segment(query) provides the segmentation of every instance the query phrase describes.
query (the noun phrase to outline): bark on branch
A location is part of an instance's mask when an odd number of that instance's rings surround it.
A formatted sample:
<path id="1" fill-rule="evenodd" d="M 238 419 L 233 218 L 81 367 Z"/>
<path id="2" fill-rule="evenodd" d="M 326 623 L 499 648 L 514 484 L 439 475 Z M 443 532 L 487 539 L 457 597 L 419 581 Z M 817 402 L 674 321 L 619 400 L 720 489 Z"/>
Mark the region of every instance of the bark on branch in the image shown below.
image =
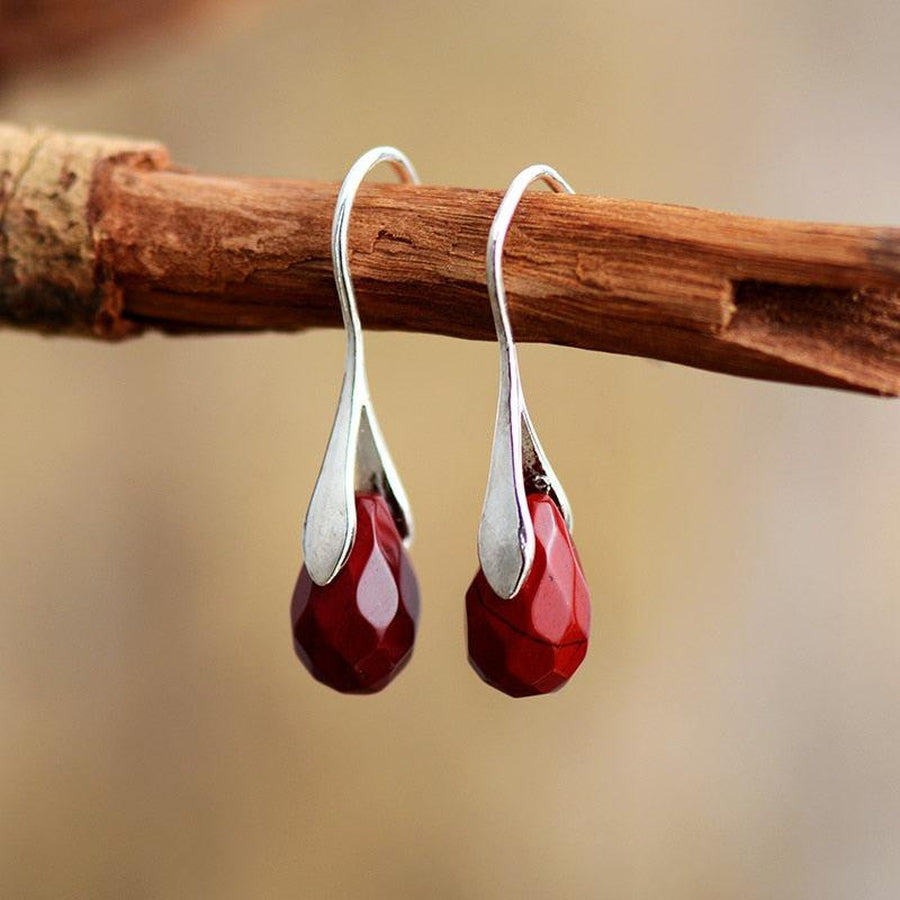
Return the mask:
<path id="1" fill-rule="evenodd" d="M 900 394 L 900 229 L 771 221 L 696 209 L 605 198 L 531 193 L 523 200 L 508 240 L 504 270 L 516 338 L 649 357 L 737 375 L 891 395 Z M 336 184 L 203 176 L 170 168 L 165 150 L 157 144 L 24 131 L 10 126 L 0 130 L 0 324 L 113 339 L 151 329 L 173 332 L 288 330 L 341 325 L 330 264 L 329 237 Z M 484 253 L 488 228 L 501 192 L 372 184 L 363 188 L 355 205 L 349 242 L 364 327 L 493 340 L 493 326 L 484 285 Z"/>

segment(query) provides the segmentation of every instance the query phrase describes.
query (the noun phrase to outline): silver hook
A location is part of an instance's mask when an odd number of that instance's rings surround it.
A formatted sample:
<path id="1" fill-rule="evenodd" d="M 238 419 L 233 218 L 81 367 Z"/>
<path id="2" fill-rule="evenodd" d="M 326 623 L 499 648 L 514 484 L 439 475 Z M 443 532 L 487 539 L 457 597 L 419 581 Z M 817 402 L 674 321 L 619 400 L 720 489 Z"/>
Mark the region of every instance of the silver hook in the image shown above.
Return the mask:
<path id="1" fill-rule="evenodd" d="M 521 197 L 533 182 L 541 179 L 556 192 L 574 193 L 573 189 L 557 171 L 547 165 L 533 165 L 520 172 L 512 181 L 497 210 L 489 232 L 486 260 L 487 284 L 500 350 L 500 387 L 488 482 L 478 535 L 478 551 L 481 567 L 493 591 L 502 598 L 509 599 L 515 596 L 531 569 L 535 551 L 534 529 L 527 507 L 527 492 L 548 493 L 557 504 L 571 533 L 572 519 L 570 505 L 538 439 L 525 404 L 516 350 L 512 335 L 502 272 L 502 256 L 508 230 Z"/>
<path id="2" fill-rule="evenodd" d="M 408 546 L 412 539 L 413 523 L 408 500 L 385 443 L 374 413 L 364 366 L 363 337 L 349 265 L 349 222 L 352 205 L 361 183 L 372 169 L 383 162 L 390 163 L 404 183 L 420 184 L 415 168 L 405 154 L 395 148 L 384 146 L 370 149 L 353 164 L 339 189 L 332 226 L 331 249 L 335 281 L 347 337 L 345 370 L 338 406 L 326 451 L 305 518 L 302 543 L 305 563 L 311 578 L 316 584 L 325 585 L 334 579 L 349 555 L 356 533 L 355 492 L 356 486 L 385 496 L 404 544 Z"/>

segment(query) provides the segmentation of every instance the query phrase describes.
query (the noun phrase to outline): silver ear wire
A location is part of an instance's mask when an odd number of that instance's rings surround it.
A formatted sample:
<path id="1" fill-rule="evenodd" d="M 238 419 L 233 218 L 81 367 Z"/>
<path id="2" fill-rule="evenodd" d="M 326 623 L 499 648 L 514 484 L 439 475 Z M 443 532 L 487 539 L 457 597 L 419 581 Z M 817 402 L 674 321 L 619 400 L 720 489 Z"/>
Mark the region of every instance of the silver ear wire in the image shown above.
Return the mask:
<path id="1" fill-rule="evenodd" d="M 506 236 L 519 201 L 530 184 L 541 179 L 556 192 L 574 193 L 573 189 L 552 167 L 534 164 L 521 172 L 512 181 L 497 210 L 489 232 L 486 261 L 488 290 L 500 349 L 500 387 L 488 482 L 478 535 L 478 551 L 481 567 L 493 591 L 502 598 L 510 599 L 517 593 L 531 569 L 535 551 L 534 531 L 526 500 L 528 491 L 549 494 L 560 508 L 568 528 L 572 531 L 572 516 L 568 500 L 540 444 L 526 407 L 508 313 L 502 270 L 502 257 Z"/>
<path id="2" fill-rule="evenodd" d="M 304 561 L 311 578 L 318 585 L 328 584 L 339 572 L 350 553 L 356 533 L 355 486 L 385 496 L 401 537 L 407 546 L 412 540 L 413 524 L 408 500 L 388 451 L 374 413 L 365 371 L 362 332 L 349 265 L 348 233 L 351 208 L 358 189 L 369 171 L 383 162 L 390 163 L 404 183 L 419 183 L 418 176 L 408 157 L 393 147 L 376 147 L 361 156 L 350 169 L 339 190 L 333 221 L 331 245 L 335 281 L 347 337 L 345 370 L 338 406 L 323 462 L 308 507 L 303 532 Z"/>

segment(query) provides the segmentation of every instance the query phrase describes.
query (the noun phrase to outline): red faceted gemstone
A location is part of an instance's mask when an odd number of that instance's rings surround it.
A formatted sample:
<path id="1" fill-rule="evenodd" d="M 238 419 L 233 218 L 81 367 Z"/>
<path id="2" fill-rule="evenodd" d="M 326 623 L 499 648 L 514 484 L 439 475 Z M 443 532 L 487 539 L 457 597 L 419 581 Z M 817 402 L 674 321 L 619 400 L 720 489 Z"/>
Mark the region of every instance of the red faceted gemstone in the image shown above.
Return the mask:
<path id="1" fill-rule="evenodd" d="M 343 693 L 374 693 L 385 687 L 410 659 L 419 615 L 419 593 L 415 575 L 386 501 L 381 495 L 360 493 L 356 497 L 356 535 L 349 557 L 333 581 L 324 587 L 315 584 L 303 566 L 294 592 L 291 610 L 295 651 L 310 673 L 321 682 Z"/>
<path id="2" fill-rule="evenodd" d="M 466 595 L 469 662 L 484 681 L 510 696 L 518 697 L 549 693 L 558 689 L 571 677 L 586 655 L 590 622 L 590 598 L 578 555 L 560 510 L 548 495 L 530 494 L 527 499 L 536 539 L 534 563 L 518 593 L 511 599 L 501 599 L 491 588 L 480 569 Z"/>

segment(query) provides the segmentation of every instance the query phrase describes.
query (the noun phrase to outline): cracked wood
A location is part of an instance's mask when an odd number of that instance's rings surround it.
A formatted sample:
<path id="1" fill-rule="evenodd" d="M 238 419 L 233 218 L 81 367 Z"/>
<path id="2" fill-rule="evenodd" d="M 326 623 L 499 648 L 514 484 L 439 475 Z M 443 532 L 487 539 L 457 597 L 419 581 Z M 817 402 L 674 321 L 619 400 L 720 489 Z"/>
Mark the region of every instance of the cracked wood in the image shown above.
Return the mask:
<path id="1" fill-rule="evenodd" d="M 890 395 L 900 393 L 900 229 L 771 221 L 682 207 L 596 197 L 530 193 L 522 201 L 507 242 L 504 271 L 516 339 L 643 356 L 736 375 Z M 112 152 L 91 150 L 89 187 L 80 214 L 87 225 L 91 284 L 76 316 L 58 314 L 66 305 L 64 259 L 58 255 L 31 268 L 12 258 L 13 271 L 26 271 L 33 284 L 29 318 L 16 320 L 9 297 L 24 286 L 8 276 L 0 279 L 0 321 L 33 329 L 118 337 L 151 329 L 174 332 L 290 330 L 341 325 L 328 251 L 336 184 L 204 176 L 171 168 L 161 147 L 150 145 Z M 363 326 L 490 340 L 495 336 L 484 284 L 484 243 L 501 191 L 370 184 L 362 188 L 354 208 L 350 239 L 353 269 Z M 52 285 L 54 314 L 41 312 L 41 284 Z M 2 224 L 7 243 L 14 238 L 8 220 Z"/>

